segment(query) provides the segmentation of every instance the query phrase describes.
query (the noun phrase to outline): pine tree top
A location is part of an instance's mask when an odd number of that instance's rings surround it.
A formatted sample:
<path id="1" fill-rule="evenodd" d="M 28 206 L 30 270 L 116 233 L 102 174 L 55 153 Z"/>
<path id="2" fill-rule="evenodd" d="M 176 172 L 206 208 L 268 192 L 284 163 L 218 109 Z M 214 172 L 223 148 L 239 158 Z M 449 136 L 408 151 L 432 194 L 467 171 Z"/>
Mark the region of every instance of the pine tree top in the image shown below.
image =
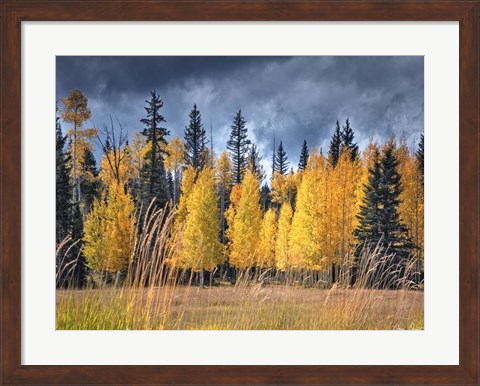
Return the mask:
<path id="1" fill-rule="evenodd" d="M 306 139 L 304 140 L 302 145 L 299 162 L 298 167 L 299 170 L 303 171 L 306 169 L 308 161 L 309 156 L 309 152 Z"/>
<path id="2" fill-rule="evenodd" d="M 328 159 L 332 167 L 335 167 L 338 162 L 340 156 L 342 141 L 340 127 L 338 119 L 336 122 L 336 127 L 331 139 L 328 154 Z"/>
<path id="3" fill-rule="evenodd" d="M 276 157 L 275 156 L 276 171 L 278 171 L 281 175 L 285 175 L 287 173 L 289 166 L 289 161 L 283 146 L 283 142 L 281 141 L 277 150 Z"/>

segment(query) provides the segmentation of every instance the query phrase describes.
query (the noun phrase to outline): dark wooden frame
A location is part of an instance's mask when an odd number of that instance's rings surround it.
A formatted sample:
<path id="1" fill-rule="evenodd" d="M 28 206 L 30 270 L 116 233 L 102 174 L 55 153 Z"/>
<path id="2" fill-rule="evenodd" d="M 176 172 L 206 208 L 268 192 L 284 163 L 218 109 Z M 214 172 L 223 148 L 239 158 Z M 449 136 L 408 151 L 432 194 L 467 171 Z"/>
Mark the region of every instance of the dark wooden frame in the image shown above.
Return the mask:
<path id="1" fill-rule="evenodd" d="M 3 0 L 1 7 L 1 165 L 1 300 L 1 360 L 3 384 L 80 384 L 84 385 L 159 384 L 409 384 L 444 384 L 475 385 L 479 383 L 479 137 L 479 1 L 324 1 L 320 0 L 280 1 L 257 0 L 249 1 L 185 1 L 113 0 L 107 1 L 71 0 Z M 451 20 L 460 22 L 460 306 L 460 366 L 452 366 L 21 366 L 20 257 L 21 251 L 21 70 L 21 21 L 28 20 L 135 20 L 140 21 L 163 20 L 285 20 L 308 21 L 322 20 L 343 21 L 379 21 L 404 20 L 437 21 Z"/>

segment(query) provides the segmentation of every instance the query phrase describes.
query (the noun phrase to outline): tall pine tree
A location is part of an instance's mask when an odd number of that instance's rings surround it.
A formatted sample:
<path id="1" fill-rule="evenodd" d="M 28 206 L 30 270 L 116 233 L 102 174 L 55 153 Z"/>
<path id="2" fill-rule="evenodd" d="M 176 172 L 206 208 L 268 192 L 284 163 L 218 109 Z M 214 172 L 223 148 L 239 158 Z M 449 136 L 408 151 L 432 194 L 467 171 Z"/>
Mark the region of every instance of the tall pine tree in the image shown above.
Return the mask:
<path id="1" fill-rule="evenodd" d="M 163 157 L 167 145 L 166 136 L 170 134 L 167 129 L 160 126 L 161 122 L 166 122 L 164 118 L 160 113 L 160 110 L 163 106 L 163 102 L 159 95 L 153 90 L 149 101 L 146 101 L 147 105 L 145 108 L 147 114 L 146 118 L 140 120 L 146 126 L 142 132 L 147 139 L 147 144 L 149 148 L 145 155 L 144 162 L 141 173 L 142 184 L 141 199 L 147 207 L 154 197 L 157 201 L 157 205 L 164 206 L 167 201 L 167 193 L 168 186 Z"/>
<path id="2" fill-rule="evenodd" d="M 288 158 L 284 149 L 282 141 L 281 141 L 277 150 L 275 159 L 276 171 L 278 171 L 281 175 L 285 175 L 286 174 L 288 170 L 289 164 Z"/>
<path id="3" fill-rule="evenodd" d="M 255 144 L 252 144 L 249 150 L 247 158 L 247 170 L 249 170 L 252 174 L 256 176 L 258 181 L 260 185 L 265 177 L 265 174 L 263 168 L 261 164 L 261 157 L 259 154 L 258 149 Z"/>
<path id="4" fill-rule="evenodd" d="M 84 175 L 80 181 L 80 186 L 82 194 L 81 200 L 83 205 L 83 213 L 85 214 L 89 212 L 95 198 L 98 194 L 99 189 L 98 172 L 95 158 L 92 151 L 86 147 L 84 157 L 81 163 L 82 170 L 84 170 Z"/>
<path id="5" fill-rule="evenodd" d="M 64 151 L 66 138 L 62 133 L 58 116 L 56 119 L 56 242 L 59 243 L 68 235 L 70 227 L 72 211 L 71 201 L 72 197 L 72 189 L 70 184 L 69 175 L 66 159 L 66 155 Z"/>
<path id="6" fill-rule="evenodd" d="M 328 159 L 332 167 L 335 167 L 339 159 L 340 155 L 342 142 L 342 138 L 340 128 L 339 122 L 337 119 L 336 123 L 336 127 L 333 135 L 330 141 L 330 145 L 328 153 Z"/>
<path id="7" fill-rule="evenodd" d="M 420 140 L 416 154 L 416 158 L 418 162 L 418 166 L 423 177 L 424 173 L 424 134 L 421 134 Z"/>
<path id="8" fill-rule="evenodd" d="M 392 261 L 388 263 L 388 267 L 396 266 L 400 269 L 397 276 L 402 274 L 408 256 L 413 246 L 407 234 L 407 229 L 401 221 L 398 209 L 400 202 L 399 197 L 402 191 L 401 178 L 398 169 L 399 163 L 396 156 L 395 143 L 392 141 L 386 145 L 381 158 L 375 149 L 373 165 L 369 170 L 368 182 L 365 186 L 365 196 L 358 215 L 359 223 L 355 233 L 360 243 L 369 243 L 374 246 L 379 244 L 393 256 Z M 393 278 L 391 274 L 382 285 L 391 286 Z"/>
<path id="9" fill-rule="evenodd" d="M 362 204 L 360 206 L 360 211 L 357 217 L 359 221 L 359 225 L 355 231 L 355 234 L 359 241 L 372 243 L 374 246 L 378 243 L 381 237 L 380 210 L 381 205 L 380 198 L 381 170 L 380 155 L 377 149 L 374 149 L 373 164 L 368 170 L 368 181 L 364 186 L 364 196 Z"/>
<path id="10" fill-rule="evenodd" d="M 271 191 L 267 184 L 263 184 L 260 190 L 260 202 L 261 208 L 264 213 L 270 208 L 272 203 L 271 198 Z"/>
<path id="11" fill-rule="evenodd" d="M 206 140 L 206 132 L 203 126 L 201 118 L 201 114 L 195 103 L 189 115 L 190 120 L 188 125 L 185 129 L 184 134 L 187 165 L 192 165 L 196 169 L 201 169 L 205 166 L 206 156 L 205 158 Z"/>
<path id="12" fill-rule="evenodd" d="M 237 184 L 242 181 L 246 168 L 246 158 L 249 146 L 251 142 L 247 138 L 247 129 L 245 126 L 246 122 L 240 111 L 235 115 L 231 130 L 230 137 L 227 143 L 227 148 L 230 152 L 230 155 L 233 167 L 233 182 Z"/>
<path id="13" fill-rule="evenodd" d="M 354 133 L 352 128 L 350 125 L 349 119 L 347 117 L 346 122 L 344 127 L 343 125 L 343 130 L 341 134 L 342 144 L 342 150 L 346 148 L 349 150 L 351 159 L 353 161 L 357 160 L 359 151 L 358 146 L 354 141 Z"/>
<path id="14" fill-rule="evenodd" d="M 306 140 L 305 139 L 302 145 L 300 156 L 298 167 L 299 170 L 304 171 L 306 168 L 308 161 L 309 155 L 309 151 L 308 149 Z"/>

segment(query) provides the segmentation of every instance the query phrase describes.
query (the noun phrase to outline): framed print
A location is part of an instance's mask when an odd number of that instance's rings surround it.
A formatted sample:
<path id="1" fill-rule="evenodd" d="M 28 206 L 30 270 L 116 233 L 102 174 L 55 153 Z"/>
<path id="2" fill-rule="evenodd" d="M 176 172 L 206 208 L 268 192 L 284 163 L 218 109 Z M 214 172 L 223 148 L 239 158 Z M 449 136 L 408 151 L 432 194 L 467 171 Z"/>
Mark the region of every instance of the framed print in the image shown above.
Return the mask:
<path id="1" fill-rule="evenodd" d="M 2 277 L 1 350 L 2 382 L 6 384 L 328 384 L 479 384 L 478 236 L 479 206 L 479 1 L 382 2 L 298 1 L 209 2 L 159 1 L 7 1 L 2 2 L 1 65 L 1 273 Z"/>

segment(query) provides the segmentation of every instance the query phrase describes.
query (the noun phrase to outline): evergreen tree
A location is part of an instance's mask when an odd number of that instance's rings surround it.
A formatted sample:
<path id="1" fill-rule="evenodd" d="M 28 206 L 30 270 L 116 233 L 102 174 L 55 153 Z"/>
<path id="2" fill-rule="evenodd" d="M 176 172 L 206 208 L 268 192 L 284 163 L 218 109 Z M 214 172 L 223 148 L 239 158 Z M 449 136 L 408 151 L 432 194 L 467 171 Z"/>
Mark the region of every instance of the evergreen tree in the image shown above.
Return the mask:
<path id="1" fill-rule="evenodd" d="M 287 173 L 289 165 L 288 156 L 287 158 L 286 152 L 283 147 L 283 145 L 282 141 L 281 141 L 277 150 L 275 161 L 276 167 L 276 171 L 278 171 L 281 175 L 285 175 Z"/>
<path id="2" fill-rule="evenodd" d="M 337 119 L 336 124 L 336 128 L 332 137 L 330 141 L 330 145 L 328 153 L 328 159 L 332 167 L 335 167 L 339 159 L 341 151 L 342 139 L 342 135 L 340 129 L 339 121 Z"/>
<path id="3" fill-rule="evenodd" d="M 188 127 L 185 127 L 184 135 L 186 152 L 186 157 L 187 165 L 192 165 L 196 169 L 202 169 L 205 165 L 205 157 L 204 155 L 206 147 L 206 133 L 201 120 L 201 114 L 195 103 L 189 115 L 190 121 Z"/>
<path id="4" fill-rule="evenodd" d="M 308 161 L 309 155 L 309 151 L 308 149 L 306 140 L 304 140 L 301 150 L 299 162 L 298 167 L 299 170 L 303 171 L 306 169 Z"/>
<path id="5" fill-rule="evenodd" d="M 260 202 L 261 208 L 264 213 L 270 208 L 272 203 L 271 198 L 271 191 L 267 184 L 265 184 L 261 187 L 260 194 Z"/>
<path id="6" fill-rule="evenodd" d="M 92 151 L 88 148 L 85 149 L 84 157 L 81 163 L 82 170 L 85 172 L 80 182 L 80 189 L 82 193 L 82 197 L 81 198 L 83 206 L 83 213 L 85 214 L 89 212 L 95 198 L 98 194 L 99 186 L 99 182 L 97 178 L 99 173 L 98 172 L 95 158 Z"/>
<path id="7" fill-rule="evenodd" d="M 157 199 L 157 205 L 164 206 L 167 201 L 167 190 L 168 188 L 163 156 L 167 145 L 166 136 L 170 134 L 167 129 L 159 126 L 162 122 L 166 122 L 164 118 L 160 113 L 160 110 L 163 106 L 163 102 L 154 89 L 151 93 L 151 99 L 147 102 L 146 112 L 148 116 L 140 121 L 146 126 L 142 133 L 147 139 L 147 144 L 149 145 L 149 149 L 146 153 L 141 173 L 142 187 L 141 197 L 147 207 L 153 198 Z"/>
<path id="8" fill-rule="evenodd" d="M 395 145 L 393 141 L 386 145 L 381 158 L 376 150 L 374 157 L 373 165 L 369 170 L 368 182 L 365 186 L 365 196 L 358 215 L 359 225 L 355 232 L 356 236 L 361 243 L 367 242 L 374 246 L 379 243 L 390 254 L 394 256 L 393 260 L 388 264 L 389 268 L 398 265 L 400 276 L 405 266 L 406 259 L 412 247 L 411 242 L 407 235 L 407 229 L 401 221 L 398 209 L 400 202 L 399 197 L 402 191 L 401 178 L 398 169 L 399 164 L 396 156 Z M 389 282 L 381 284 L 391 286 L 393 277 L 385 278 Z M 358 247 L 357 255 L 360 250 Z"/>
<path id="9" fill-rule="evenodd" d="M 240 109 L 234 118 L 233 124 L 231 127 L 231 132 L 230 137 L 227 143 L 227 148 L 230 152 L 230 155 L 233 167 L 233 181 L 237 184 L 241 182 L 246 168 L 246 157 L 248 150 L 248 146 L 251 142 L 247 138 L 247 129 L 245 126 L 246 121 L 245 121 Z"/>
<path id="10" fill-rule="evenodd" d="M 351 160 L 354 161 L 358 159 L 358 153 L 359 151 L 358 146 L 354 141 L 354 134 L 353 130 L 350 125 L 349 119 L 347 118 L 345 125 L 341 134 L 342 144 L 342 150 L 345 148 L 349 149 Z"/>
<path id="11" fill-rule="evenodd" d="M 423 177 L 424 173 L 424 134 L 421 134 L 420 141 L 418 147 L 418 149 L 416 153 L 416 157 L 418 162 L 418 167 Z"/>
<path id="12" fill-rule="evenodd" d="M 68 234 L 70 229 L 72 189 L 69 178 L 69 172 L 64 151 L 66 138 L 62 133 L 58 116 L 56 119 L 56 241 L 58 245 Z"/>
<path id="13" fill-rule="evenodd" d="M 174 201 L 174 199 L 175 189 L 173 176 L 171 172 L 167 172 L 167 186 L 168 184 L 167 194 L 168 200 L 170 200 Z"/>
<path id="14" fill-rule="evenodd" d="M 247 160 L 247 170 L 249 170 L 252 174 L 256 176 L 259 183 L 260 185 L 264 178 L 265 178 L 265 174 L 263 168 L 261 164 L 261 157 L 255 144 L 252 144 L 248 153 Z"/>
<path id="15" fill-rule="evenodd" d="M 407 229 L 401 221 L 398 209 L 400 202 L 400 195 L 403 190 L 401 183 L 401 177 L 398 171 L 399 163 L 395 153 L 395 142 L 388 143 L 383 153 L 381 161 L 381 172 L 379 197 L 382 205 L 380 213 L 380 221 L 383 239 L 382 243 L 390 246 L 390 251 L 396 253 L 397 258 L 404 259 L 408 256 L 409 250 L 412 246 L 410 241 L 407 236 Z"/>
<path id="16" fill-rule="evenodd" d="M 382 173 L 381 172 L 380 156 L 378 150 L 375 148 L 373 156 L 373 164 L 368 170 L 368 182 L 364 186 L 364 196 L 362 204 L 360 206 L 360 210 L 358 216 L 359 224 L 355 231 L 355 236 L 362 242 L 366 241 L 376 245 L 379 241 L 381 237 L 380 210 L 381 210 L 380 191 Z"/>

